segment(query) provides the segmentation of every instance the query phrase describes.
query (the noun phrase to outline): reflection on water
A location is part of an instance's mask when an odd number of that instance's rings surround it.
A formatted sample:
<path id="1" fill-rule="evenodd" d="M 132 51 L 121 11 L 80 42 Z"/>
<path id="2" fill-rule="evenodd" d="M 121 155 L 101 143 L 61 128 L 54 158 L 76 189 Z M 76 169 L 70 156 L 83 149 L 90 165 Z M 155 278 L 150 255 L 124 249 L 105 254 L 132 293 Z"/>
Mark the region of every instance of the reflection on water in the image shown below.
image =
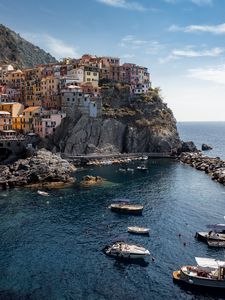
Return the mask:
<path id="1" fill-rule="evenodd" d="M 77 173 L 77 183 L 86 174 L 104 177 L 114 184 L 83 188 L 77 184 L 69 188 L 50 191 L 50 197 L 43 197 L 37 194 L 35 190 L 16 190 L 0 193 L 0 267 L 1 271 L 0 280 L 0 299 L 138 299 L 219 299 L 220 296 L 189 290 L 173 283 L 172 272 L 184 264 L 194 264 L 194 256 L 211 257 L 224 259 L 224 249 L 210 249 L 204 244 L 194 239 L 195 231 L 205 229 L 205 224 L 222 222 L 225 209 L 225 190 L 223 186 L 211 181 L 209 176 L 190 167 L 168 160 L 153 160 L 148 162 L 148 173 L 136 171 L 137 163 L 132 163 L 128 166 L 135 169 L 134 173 L 130 172 L 122 173 L 118 171 L 119 165 L 98 167 L 82 170 Z M 122 239 L 128 242 L 142 245 L 150 251 L 154 261 L 150 258 L 146 259 L 148 265 L 143 265 L 118 261 L 103 254 L 101 249 L 115 239 Z M 144 205 L 143 216 L 118 215 L 107 208 L 113 199 L 123 197 Z M 150 237 L 127 234 L 127 226 L 136 226 L 150 227 Z"/>

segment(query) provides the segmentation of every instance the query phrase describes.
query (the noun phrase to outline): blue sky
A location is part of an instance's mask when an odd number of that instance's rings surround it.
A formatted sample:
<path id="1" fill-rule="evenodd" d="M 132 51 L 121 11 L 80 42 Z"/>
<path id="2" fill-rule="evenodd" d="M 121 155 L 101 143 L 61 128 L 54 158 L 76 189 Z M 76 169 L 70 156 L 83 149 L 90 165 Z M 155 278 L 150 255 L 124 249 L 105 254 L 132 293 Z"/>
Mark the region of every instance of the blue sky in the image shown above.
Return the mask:
<path id="1" fill-rule="evenodd" d="M 173 111 L 177 121 L 225 121 L 225 0 L 75 0 L 68 0 L 63 2 L 58 0 L 41 0 L 37 1 L 23 0 L 18 1 L 12 0 L 0 0 L 0 22 L 19 33 L 24 37 L 52 54 L 59 59 L 66 56 L 77 57 L 85 53 L 100 55 L 109 55 L 121 57 L 122 62 L 131 62 L 149 67 L 153 86 L 161 86 L 163 99 Z"/>

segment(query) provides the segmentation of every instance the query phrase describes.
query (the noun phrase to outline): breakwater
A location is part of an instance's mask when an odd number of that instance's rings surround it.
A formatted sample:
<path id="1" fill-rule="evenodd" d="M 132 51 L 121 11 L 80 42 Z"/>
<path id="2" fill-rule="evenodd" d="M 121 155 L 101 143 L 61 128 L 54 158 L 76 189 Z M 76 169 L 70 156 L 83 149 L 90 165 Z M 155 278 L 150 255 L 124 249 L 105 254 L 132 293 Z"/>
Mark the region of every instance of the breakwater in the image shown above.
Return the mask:
<path id="1" fill-rule="evenodd" d="M 190 153 L 185 152 L 180 155 L 179 158 L 180 161 L 193 167 L 198 170 L 203 171 L 209 175 L 214 180 L 224 185 L 225 185 L 225 160 L 220 159 L 220 157 L 214 157 L 204 156 L 202 152 Z"/>

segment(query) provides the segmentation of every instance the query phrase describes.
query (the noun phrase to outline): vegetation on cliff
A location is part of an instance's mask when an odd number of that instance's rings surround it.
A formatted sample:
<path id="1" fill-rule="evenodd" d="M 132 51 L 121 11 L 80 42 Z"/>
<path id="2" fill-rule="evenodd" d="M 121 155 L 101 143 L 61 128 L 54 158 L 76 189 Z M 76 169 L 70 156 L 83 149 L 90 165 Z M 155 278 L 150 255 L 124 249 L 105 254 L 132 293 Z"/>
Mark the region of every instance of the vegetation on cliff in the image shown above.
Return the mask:
<path id="1" fill-rule="evenodd" d="M 0 25 L 0 64 L 12 64 L 16 67 L 23 68 L 29 67 L 33 67 L 38 64 L 44 64 L 54 62 L 56 62 L 56 59 L 46 52 L 38 47 L 27 41 L 18 34 L 1 24 Z"/>

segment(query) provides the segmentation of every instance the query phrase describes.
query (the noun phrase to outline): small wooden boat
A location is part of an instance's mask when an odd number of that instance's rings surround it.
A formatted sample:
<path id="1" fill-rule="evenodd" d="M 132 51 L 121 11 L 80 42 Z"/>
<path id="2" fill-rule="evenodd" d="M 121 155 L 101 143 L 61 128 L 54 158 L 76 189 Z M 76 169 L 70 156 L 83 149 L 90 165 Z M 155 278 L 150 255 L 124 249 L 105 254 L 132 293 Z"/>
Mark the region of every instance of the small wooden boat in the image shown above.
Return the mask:
<path id="1" fill-rule="evenodd" d="M 149 235 L 149 230 L 150 232 L 149 228 L 147 228 L 134 226 L 132 227 L 128 227 L 128 232 L 133 234 L 148 235 Z"/>
<path id="2" fill-rule="evenodd" d="M 107 255 L 118 258 L 133 259 L 142 259 L 145 257 L 150 255 L 150 252 L 146 249 L 143 247 L 131 244 L 128 244 L 124 242 L 117 242 L 110 246 L 106 246 L 103 250 L 105 253 Z"/>
<path id="3" fill-rule="evenodd" d="M 113 203 L 108 207 L 113 211 L 119 213 L 136 214 L 142 214 L 143 209 L 143 205 L 134 204 L 118 203 Z"/>
<path id="4" fill-rule="evenodd" d="M 38 194 L 42 196 L 49 196 L 49 193 L 39 190 L 38 189 L 37 194 Z"/>
<path id="5" fill-rule="evenodd" d="M 219 288 L 225 288 L 225 261 L 221 261 L 213 259 L 203 258 L 196 257 L 197 266 L 183 266 L 180 270 L 173 272 L 173 279 L 178 282 L 184 282 L 190 285 L 206 287 L 221 289 Z"/>

